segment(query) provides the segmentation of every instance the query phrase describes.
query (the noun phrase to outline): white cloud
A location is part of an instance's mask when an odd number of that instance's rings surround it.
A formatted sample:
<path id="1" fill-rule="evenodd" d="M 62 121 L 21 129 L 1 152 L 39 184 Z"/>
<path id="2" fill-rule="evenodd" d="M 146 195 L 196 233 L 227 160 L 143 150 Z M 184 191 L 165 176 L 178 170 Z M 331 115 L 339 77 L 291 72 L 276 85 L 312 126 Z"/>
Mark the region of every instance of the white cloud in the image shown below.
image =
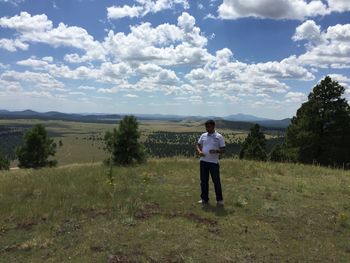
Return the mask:
<path id="1" fill-rule="evenodd" d="M 137 98 L 140 96 L 133 94 L 125 94 L 124 97 L 131 98 Z"/>
<path id="2" fill-rule="evenodd" d="M 1 2 L 8 3 L 9 3 L 15 6 L 17 6 L 21 3 L 25 1 L 26 0 L 0 0 L 0 4 Z"/>
<path id="3" fill-rule="evenodd" d="M 128 17 L 132 18 L 137 17 L 142 17 L 150 13 L 156 13 L 164 10 L 171 9 L 177 5 L 181 5 L 185 9 L 189 9 L 189 4 L 187 0 L 136 0 L 137 4 L 132 6 L 127 5 L 119 6 L 112 6 L 107 8 L 107 17 L 110 19 L 119 19 L 124 17 Z"/>
<path id="4" fill-rule="evenodd" d="M 91 86 L 80 86 L 79 85 L 78 90 L 91 91 L 96 90 L 96 88 Z"/>
<path id="5" fill-rule="evenodd" d="M 0 39 L 0 48 L 4 49 L 11 52 L 15 52 L 17 49 L 26 50 L 28 49 L 29 45 L 26 43 L 24 43 L 18 39 L 12 39 L 2 38 L 4 39 Z"/>
<path id="6" fill-rule="evenodd" d="M 298 60 L 304 64 L 316 67 L 350 68 L 350 24 L 340 25 L 340 24 L 328 27 L 326 31 L 320 31 L 318 26 L 312 21 L 307 21 L 297 28 L 297 32 L 292 39 L 296 41 L 304 39 L 308 41 L 306 53 L 299 56 Z M 311 34 L 309 30 L 302 30 L 302 28 L 307 28 L 312 27 L 313 29 Z"/>
<path id="7" fill-rule="evenodd" d="M 350 1 L 348 0 L 328 0 L 328 4 L 330 9 L 334 11 L 341 12 L 345 11 L 349 11 L 350 9 Z"/>
<path id="8" fill-rule="evenodd" d="M 222 4 L 218 8 L 219 17 L 223 19 L 236 19 L 244 17 L 269 18 L 272 19 L 285 19 L 302 20 L 313 17 L 327 15 L 333 12 L 344 12 L 350 10 L 350 2 L 347 0 L 328 0 L 324 1 L 318 0 L 259 0 L 256 1 L 250 0 L 223 0 Z"/>
<path id="9" fill-rule="evenodd" d="M 199 28 L 195 26 L 195 19 L 187 13 L 183 13 L 178 19 L 178 25 L 162 24 L 156 27 L 152 27 L 151 23 L 143 23 L 139 25 L 130 27 L 130 33 L 126 34 L 122 32 L 115 33 L 111 30 L 102 45 L 108 54 L 115 60 L 120 61 L 127 61 L 131 63 L 142 63 L 146 62 L 161 65 L 179 65 L 186 64 L 197 65 L 204 64 L 212 57 L 205 48 L 207 40 L 201 33 Z"/>
<path id="10" fill-rule="evenodd" d="M 129 18 L 138 17 L 142 14 L 143 8 L 142 6 L 131 6 L 125 5 L 123 6 L 112 6 L 107 8 L 107 17 L 111 19 L 117 19 L 125 17 L 131 17 Z"/>
<path id="11" fill-rule="evenodd" d="M 309 2 L 305 0 L 261 0 L 257 1 L 245 0 L 224 0 L 222 4 L 218 8 L 219 17 L 223 19 L 237 19 L 243 17 L 269 18 L 274 19 L 295 19 L 302 20 L 307 17 L 311 17 L 319 15 L 325 15 L 329 13 L 327 6 L 320 1 L 312 0 L 314 1 Z"/>
<path id="12" fill-rule="evenodd" d="M 312 44 L 318 44 L 323 42 L 323 40 L 321 36 L 321 27 L 317 25 L 316 24 L 313 20 L 308 20 L 296 28 L 296 32 L 292 38 L 295 41 L 306 40 L 310 42 Z"/>
<path id="13" fill-rule="evenodd" d="M 345 89 L 345 93 L 350 95 L 350 78 L 341 74 L 329 74 L 328 76 L 332 78 L 333 80 L 338 81 L 340 85 L 342 85 Z"/>
<path id="14" fill-rule="evenodd" d="M 48 20 L 47 16 L 44 14 L 31 16 L 29 13 L 25 12 L 21 12 L 20 15 L 16 15 L 12 17 L 4 17 L 0 18 L 0 26 L 4 28 L 8 28 L 13 29 L 21 33 L 30 33 L 34 31 L 40 32 L 44 32 L 52 29 L 53 25 L 52 21 Z"/>
<path id="15" fill-rule="evenodd" d="M 305 101 L 306 101 L 307 97 L 304 93 L 300 92 L 289 92 L 285 95 L 286 101 L 287 102 L 297 103 L 301 103 Z"/>
<path id="16" fill-rule="evenodd" d="M 236 101 L 235 95 L 243 94 L 266 94 L 285 93 L 290 89 L 286 84 L 280 81 L 287 79 L 312 80 L 315 78 L 313 74 L 299 64 L 297 57 L 293 56 L 281 61 L 273 61 L 264 63 L 248 64 L 234 60 L 232 53 L 229 49 L 225 48 L 216 52 L 216 57 L 202 68 L 197 68 L 190 71 L 185 77 L 191 84 L 197 88 L 215 95 L 222 94 L 219 96 L 224 96 L 228 94 L 233 93 L 231 100 Z"/>
<path id="17" fill-rule="evenodd" d="M 6 71 L 0 75 L 0 79 L 5 81 L 17 83 L 17 82 L 28 83 L 33 87 L 35 88 L 52 89 L 64 89 L 65 85 L 61 82 L 52 77 L 50 74 L 46 73 L 42 73 L 32 72 L 28 71 L 20 72 L 9 70 L 10 71 Z"/>
<path id="18" fill-rule="evenodd" d="M 73 26 L 68 26 L 62 23 L 59 23 L 58 27 L 54 28 L 51 20 L 49 20 L 45 14 L 33 16 L 26 12 L 21 12 L 20 15 L 16 15 L 12 17 L 4 17 L 0 18 L 0 27 L 12 29 L 17 31 L 18 35 L 17 39 L 13 40 L 4 39 L 0 40 L 0 46 L 14 52 L 18 48 L 27 50 L 29 42 L 36 43 L 44 43 L 56 47 L 64 46 L 68 47 L 72 47 L 86 51 L 85 60 L 104 60 L 104 54 L 103 49 L 99 42 L 94 40 L 94 39 L 84 28 Z"/>

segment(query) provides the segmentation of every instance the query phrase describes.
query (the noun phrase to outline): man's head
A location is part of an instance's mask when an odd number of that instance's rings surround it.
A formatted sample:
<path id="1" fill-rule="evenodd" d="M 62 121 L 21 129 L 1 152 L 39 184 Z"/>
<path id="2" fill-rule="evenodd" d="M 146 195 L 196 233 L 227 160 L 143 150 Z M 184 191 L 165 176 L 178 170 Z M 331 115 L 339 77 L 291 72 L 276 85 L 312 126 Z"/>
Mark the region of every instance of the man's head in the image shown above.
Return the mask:
<path id="1" fill-rule="evenodd" d="M 209 133 L 213 133 L 215 130 L 215 121 L 211 119 L 209 121 L 208 119 L 205 123 L 205 127 L 207 132 Z"/>

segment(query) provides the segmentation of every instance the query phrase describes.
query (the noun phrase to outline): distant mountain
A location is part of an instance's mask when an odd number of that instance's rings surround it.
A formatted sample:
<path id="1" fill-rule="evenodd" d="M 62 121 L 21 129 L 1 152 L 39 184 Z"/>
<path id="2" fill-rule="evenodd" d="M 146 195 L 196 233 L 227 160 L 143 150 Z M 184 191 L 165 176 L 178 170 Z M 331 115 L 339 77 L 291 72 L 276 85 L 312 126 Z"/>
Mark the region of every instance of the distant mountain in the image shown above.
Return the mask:
<path id="1" fill-rule="evenodd" d="M 0 119 L 29 119 L 52 120 L 65 120 L 69 121 L 92 122 L 115 122 L 121 119 L 122 116 L 118 114 L 114 114 L 96 115 L 91 114 L 87 115 L 79 114 L 64 113 L 52 111 L 43 113 L 30 110 L 16 111 L 12 111 L 0 110 Z"/>
<path id="2" fill-rule="evenodd" d="M 290 125 L 291 121 L 291 118 L 285 118 L 287 119 L 277 120 L 269 120 L 259 121 L 255 122 L 262 126 L 271 128 L 272 127 L 285 129 L 286 128 Z"/>
<path id="3" fill-rule="evenodd" d="M 224 128 L 246 130 L 250 128 L 254 123 L 258 123 L 265 128 L 270 129 L 278 129 L 276 130 L 285 129 L 290 123 L 291 119 L 275 120 L 257 117 L 252 115 L 242 114 L 235 114 L 224 117 L 206 116 L 189 116 L 177 115 L 155 114 L 133 114 L 140 120 L 168 121 L 181 122 L 203 122 L 209 118 L 215 119 L 219 127 Z M 43 113 L 30 110 L 14 111 L 0 110 L 0 119 L 30 119 L 53 120 L 60 120 L 84 122 L 114 123 L 127 114 L 90 114 L 64 113 L 55 111 L 45 112 Z"/>
<path id="4" fill-rule="evenodd" d="M 258 117 L 253 115 L 244 114 L 240 113 L 236 114 L 230 115 L 223 117 L 223 119 L 231 121 L 239 121 L 254 122 L 261 121 L 270 120 L 270 119 Z"/>

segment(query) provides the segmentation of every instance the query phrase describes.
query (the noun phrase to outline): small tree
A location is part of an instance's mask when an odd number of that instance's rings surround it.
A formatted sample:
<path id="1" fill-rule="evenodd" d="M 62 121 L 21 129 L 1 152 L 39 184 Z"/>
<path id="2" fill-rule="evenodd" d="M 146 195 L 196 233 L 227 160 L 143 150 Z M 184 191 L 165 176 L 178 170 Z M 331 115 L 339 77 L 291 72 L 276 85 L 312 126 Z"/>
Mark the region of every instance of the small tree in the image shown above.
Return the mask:
<path id="1" fill-rule="evenodd" d="M 136 163 L 143 163 L 146 159 L 145 151 L 143 145 L 141 145 L 139 141 L 140 137 L 140 133 L 138 129 L 138 122 L 134 116 L 126 116 L 120 121 L 118 129 L 114 129 L 111 133 L 110 131 L 106 132 L 104 139 L 105 141 L 105 150 L 111 154 L 111 160 L 114 164 L 121 165 L 130 165 Z"/>
<path id="2" fill-rule="evenodd" d="M 10 162 L 4 155 L 0 153 L 0 170 L 9 170 L 10 166 Z"/>
<path id="3" fill-rule="evenodd" d="M 50 156 L 54 156 L 56 152 L 56 145 L 52 139 L 48 135 L 46 130 L 44 126 L 40 124 L 37 124 L 30 130 L 24 135 L 24 141 L 23 145 L 18 148 L 16 152 L 19 162 L 19 167 L 24 168 L 37 168 L 49 166 L 53 166 L 57 164 L 57 160 L 48 160 Z"/>
<path id="4" fill-rule="evenodd" d="M 341 96 L 345 93 L 345 88 L 328 76 L 314 87 L 312 92 L 308 95 L 308 101 L 301 105 L 287 130 L 286 137 L 286 143 L 290 152 L 293 152 L 297 161 L 305 163 L 318 163 L 322 165 L 345 166 L 350 162 L 350 107 L 346 99 Z"/>
<path id="5" fill-rule="evenodd" d="M 266 144 L 266 140 L 265 136 L 260 130 L 260 125 L 256 124 L 251 128 L 251 129 L 241 148 L 240 153 L 239 155 L 240 159 L 246 159 L 255 160 L 266 161 L 267 157 L 266 150 L 265 151 Z"/>

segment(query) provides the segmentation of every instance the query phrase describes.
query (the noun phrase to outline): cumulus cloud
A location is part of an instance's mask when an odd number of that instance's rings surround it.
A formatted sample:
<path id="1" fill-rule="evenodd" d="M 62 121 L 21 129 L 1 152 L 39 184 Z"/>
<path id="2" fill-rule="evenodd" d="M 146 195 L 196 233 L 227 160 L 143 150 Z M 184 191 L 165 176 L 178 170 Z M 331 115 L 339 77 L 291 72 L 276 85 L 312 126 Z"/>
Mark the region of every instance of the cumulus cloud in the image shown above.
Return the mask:
<path id="1" fill-rule="evenodd" d="M 346 0 L 328 0 L 328 4 L 330 9 L 334 11 L 341 12 L 345 11 L 349 11 L 350 9 L 350 1 Z"/>
<path id="2" fill-rule="evenodd" d="M 185 64 L 198 65 L 206 63 L 212 57 L 208 52 L 205 47 L 207 43 L 207 39 L 201 33 L 200 29 L 195 26 L 195 18 L 184 12 L 178 19 L 178 24 L 174 25 L 165 23 L 154 27 L 149 23 L 143 23 L 139 25 L 130 27 L 130 33 L 126 34 L 122 32 L 115 33 L 110 31 L 104 41 L 103 46 L 108 54 L 115 60 L 122 61 L 126 61 L 134 63 L 142 63 L 145 61 L 160 65 L 181 65 Z"/>
<path id="3" fill-rule="evenodd" d="M 29 71 L 19 72 L 11 70 L 7 70 L 9 71 L 6 71 L 0 75 L 0 80 L 3 80 L 9 82 L 17 83 L 19 82 L 28 83 L 38 88 L 49 89 L 64 89 L 65 85 L 61 82 L 52 77 L 50 74 L 46 73 L 31 72 Z"/>
<path id="4" fill-rule="evenodd" d="M 301 103 L 305 101 L 306 101 L 307 97 L 304 93 L 300 92 L 289 92 L 285 95 L 286 101 L 287 102 L 297 103 Z"/>
<path id="5" fill-rule="evenodd" d="M 302 20 L 313 17 L 327 15 L 333 12 L 342 12 L 350 10 L 350 2 L 347 0 L 328 0 L 324 1 L 318 0 L 261 0 L 257 1 L 237 0 L 223 0 L 222 4 L 218 8 L 219 19 L 236 19 L 244 17 L 266 18 L 273 19 L 285 19 Z"/>
<path id="6" fill-rule="evenodd" d="M 21 40 L 17 39 L 12 39 L 2 38 L 4 39 L 0 39 L 0 48 L 4 49 L 8 51 L 13 52 L 17 51 L 17 49 L 26 50 L 27 50 L 29 46 L 27 43 L 23 43 Z"/>
<path id="7" fill-rule="evenodd" d="M 18 16 L 1 18 L 0 26 L 16 30 L 15 39 L 26 45 L 33 43 L 43 43 L 55 47 L 69 47 L 78 49 L 79 51 L 74 50 L 65 55 L 62 61 L 48 57 L 38 58 L 33 56 L 17 62 L 17 66 L 24 72 L 5 70 L 0 76 L 0 80 L 10 83 L 29 84 L 38 88 L 37 95 L 45 95 L 49 90 L 66 91 L 66 96 L 96 93 L 112 94 L 122 91 L 132 94 L 142 90 L 147 92 L 158 91 L 168 95 L 187 96 L 190 102 L 197 104 L 202 103 L 203 94 L 211 96 L 219 96 L 227 103 L 239 103 L 244 95 L 259 98 L 256 107 L 260 105 L 268 105 L 281 106 L 272 97 L 277 94 L 290 102 L 300 103 L 301 94 L 292 94 L 291 88 L 284 81 L 289 80 L 295 80 L 308 81 L 314 79 L 313 71 L 304 62 L 301 57 L 291 56 L 280 61 L 272 61 L 257 63 L 246 63 L 236 60 L 233 52 L 227 47 L 210 54 L 206 47 L 208 40 L 196 24 L 196 19 L 185 11 L 179 16 L 175 24 L 166 23 L 155 26 L 147 22 L 131 26 L 129 33 L 110 31 L 106 37 L 100 41 L 95 40 L 85 29 L 59 23 L 56 28 L 45 15 L 33 15 L 23 12 Z M 348 40 L 348 30 L 342 26 L 335 26 L 322 33 L 320 27 L 312 21 L 306 21 L 304 25 L 298 26 L 293 41 L 307 41 L 307 52 L 311 52 L 317 46 L 329 44 L 329 38 L 344 42 Z M 88 86 L 79 86 L 70 90 L 65 89 L 65 80 L 89 80 Z M 28 23 L 36 23 L 38 30 L 34 30 Z"/>
<path id="8" fill-rule="evenodd" d="M 324 15 L 329 13 L 327 6 L 320 1 L 313 1 L 309 2 L 305 0 L 261 0 L 257 1 L 237 0 L 224 0 L 222 4 L 218 8 L 219 17 L 223 19 L 237 19 L 243 17 L 269 18 L 274 19 L 295 19 L 302 20 L 307 17 L 311 17 L 319 15 Z"/>
<path id="9" fill-rule="evenodd" d="M 131 6 L 127 5 L 119 6 L 112 6 L 107 8 L 107 17 L 110 19 L 118 19 L 126 17 L 134 18 L 135 17 L 142 17 L 150 13 L 156 13 L 164 10 L 171 9 L 176 5 L 181 6 L 185 9 L 189 9 L 189 4 L 187 0 L 137 0 L 135 4 Z"/>
<path id="10" fill-rule="evenodd" d="M 325 67 L 338 68 L 350 68 L 350 24 L 338 25 L 328 27 L 326 31 L 321 31 L 319 26 L 313 21 L 306 21 L 296 29 L 296 33 L 293 37 L 294 41 L 307 40 L 307 52 L 299 56 L 298 60 L 304 64 L 313 66 L 327 68 Z"/>
<path id="11" fill-rule="evenodd" d="M 185 77 L 189 82 L 197 88 L 207 90 L 214 94 L 222 93 L 225 94 L 233 93 L 238 94 L 263 94 L 286 93 L 290 88 L 282 81 L 287 79 L 312 80 L 315 78 L 313 74 L 299 64 L 297 57 L 293 56 L 281 61 L 274 61 L 263 63 L 249 64 L 234 60 L 232 52 L 226 48 L 216 52 L 216 57 L 202 68 L 197 68 L 190 71 Z"/>
<path id="12" fill-rule="evenodd" d="M 68 26 L 63 23 L 59 23 L 58 27 L 53 27 L 53 23 L 45 14 L 33 16 L 26 12 L 21 12 L 20 15 L 16 15 L 12 17 L 4 17 L 0 18 L 0 27 L 12 29 L 18 32 L 18 37 L 14 40 L 4 39 L 0 39 L 0 47 L 4 48 L 10 51 L 15 51 L 17 48 L 22 49 L 28 49 L 28 43 L 44 43 L 56 47 L 64 46 L 68 47 L 72 47 L 83 50 L 86 52 L 85 56 L 86 60 L 104 60 L 104 53 L 101 44 L 97 41 L 83 28 L 74 26 Z"/>
<path id="13" fill-rule="evenodd" d="M 321 36 L 321 27 L 318 25 L 312 20 L 307 20 L 302 24 L 297 27 L 294 36 L 291 38 L 295 41 L 307 40 L 308 41 L 312 44 L 318 44 L 323 42 L 323 38 Z"/>

